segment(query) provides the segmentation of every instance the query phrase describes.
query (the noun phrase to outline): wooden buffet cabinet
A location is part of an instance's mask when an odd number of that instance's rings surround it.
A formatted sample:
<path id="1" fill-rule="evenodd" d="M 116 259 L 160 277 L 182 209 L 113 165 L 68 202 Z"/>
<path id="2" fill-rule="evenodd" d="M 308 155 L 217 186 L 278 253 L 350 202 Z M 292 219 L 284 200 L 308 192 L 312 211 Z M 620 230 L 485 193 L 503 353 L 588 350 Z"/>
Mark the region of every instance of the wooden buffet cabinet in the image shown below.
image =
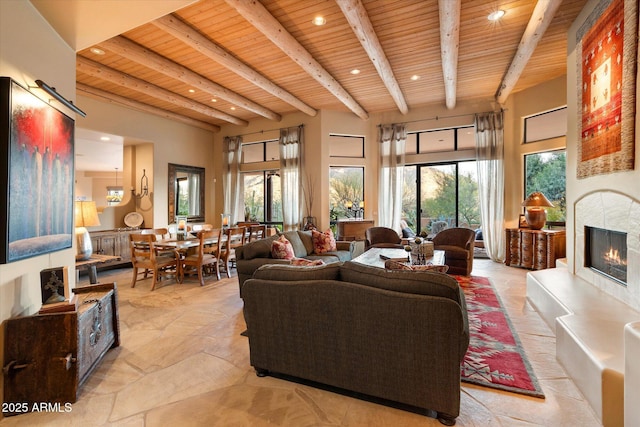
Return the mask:
<path id="1" fill-rule="evenodd" d="M 129 241 L 129 235 L 133 233 L 139 233 L 141 229 L 115 229 L 117 230 L 94 231 L 90 233 L 91 240 L 93 247 L 93 252 L 97 254 L 104 255 L 118 256 L 121 258 L 117 261 L 113 261 L 106 264 L 110 265 L 130 263 L 131 259 Z"/>
<path id="2" fill-rule="evenodd" d="M 68 405 L 76 401 L 80 388 L 105 355 L 109 349 L 119 346 L 119 326 L 116 283 L 87 286 L 71 289 L 77 296 L 77 310 L 33 315 L 5 320 L 4 367 L 4 394 L 3 415 L 14 415 L 35 410 L 42 404 L 60 403 L 62 410 L 69 409 Z"/>
<path id="3" fill-rule="evenodd" d="M 566 253 L 566 230 L 536 230 L 521 228 L 508 228 L 506 231 L 506 250 L 505 265 L 527 268 L 537 270 L 556 267 L 556 259 L 565 257 Z"/>

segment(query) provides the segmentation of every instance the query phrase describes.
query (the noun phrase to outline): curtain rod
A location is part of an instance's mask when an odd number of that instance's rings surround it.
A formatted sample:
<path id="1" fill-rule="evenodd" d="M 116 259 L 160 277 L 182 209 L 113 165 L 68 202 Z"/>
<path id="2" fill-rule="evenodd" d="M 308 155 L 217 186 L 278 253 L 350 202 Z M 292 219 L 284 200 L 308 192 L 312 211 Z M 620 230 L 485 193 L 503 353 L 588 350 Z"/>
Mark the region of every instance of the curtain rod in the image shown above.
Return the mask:
<path id="1" fill-rule="evenodd" d="M 441 119 L 456 118 L 470 116 L 474 116 L 478 114 L 494 113 L 499 111 L 484 111 L 486 112 L 475 113 L 471 113 L 455 115 L 443 116 L 435 116 L 430 118 L 418 119 L 410 121 L 400 122 L 405 124 L 426 121 L 430 121 L 434 120 L 436 121 Z M 499 112 L 503 112 L 508 111 L 508 109 L 500 109 Z M 378 128 L 384 124 L 377 124 Z M 396 123 L 391 123 L 394 124 Z"/>
<path id="2" fill-rule="evenodd" d="M 244 134 L 234 135 L 232 136 L 238 137 L 251 135 L 256 134 L 262 134 L 266 132 L 277 131 L 278 131 L 286 128 L 273 128 L 275 129 L 270 129 L 257 131 L 253 132 L 246 133 Z M 301 124 L 297 126 L 297 127 L 304 127 L 304 124 Z M 296 127 L 296 126 L 289 126 L 292 127 Z"/>

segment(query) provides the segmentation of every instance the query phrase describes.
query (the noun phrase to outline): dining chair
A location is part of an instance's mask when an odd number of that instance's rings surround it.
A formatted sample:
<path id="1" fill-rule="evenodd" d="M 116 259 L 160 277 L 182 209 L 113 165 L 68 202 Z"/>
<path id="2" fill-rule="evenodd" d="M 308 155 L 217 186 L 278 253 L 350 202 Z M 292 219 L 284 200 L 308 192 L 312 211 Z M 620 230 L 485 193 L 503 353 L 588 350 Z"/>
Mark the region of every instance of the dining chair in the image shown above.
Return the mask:
<path id="1" fill-rule="evenodd" d="M 140 230 L 140 234 L 147 235 L 147 234 L 156 236 L 156 241 L 161 240 L 168 237 L 169 236 L 169 232 L 167 228 L 153 228 L 151 229 L 144 229 Z"/>
<path id="2" fill-rule="evenodd" d="M 262 239 L 266 237 L 266 232 L 267 226 L 265 225 L 252 225 L 249 227 L 248 236 L 248 241 L 251 242 L 257 240 Z"/>
<path id="3" fill-rule="evenodd" d="M 223 239 L 220 260 L 224 263 L 227 277 L 230 277 L 230 262 L 232 259 L 232 255 L 235 256 L 235 248 L 239 247 L 244 245 L 246 229 L 245 227 L 230 227 L 225 230 L 226 239 Z"/>
<path id="4" fill-rule="evenodd" d="M 149 272 L 153 272 L 153 280 L 151 290 L 154 290 L 158 281 L 165 275 L 174 275 L 180 283 L 180 271 L 179 256 L 176 250 L 169 253 L 158 254 L 155 245 L 156 238 L 154 234 L 147 234 L 135 233 L 129 235 L 130 242 L 131 258 L 133 269 L 132 286 L 134 288 L 138 277 L 139 269 L 144 269 L 144 278 L 146 279 Z"/>
<path id="5" fill-rule="evenodd" d="M 197 274 L 200 285 L 204 287 L 204 279 L 203 274 L 207 271 L 215 271 L 217 279 L 220 280 L 219 265 L 219 259 L 221 240 L 221 229 L 212 229 L 210 230 L 202 230 L 198 232 L 199 245 L 194 253 L 188 255 L 181 260 L 181 274 L 180 281 L 183 282 L 185 273 L 190 271 Z"/>

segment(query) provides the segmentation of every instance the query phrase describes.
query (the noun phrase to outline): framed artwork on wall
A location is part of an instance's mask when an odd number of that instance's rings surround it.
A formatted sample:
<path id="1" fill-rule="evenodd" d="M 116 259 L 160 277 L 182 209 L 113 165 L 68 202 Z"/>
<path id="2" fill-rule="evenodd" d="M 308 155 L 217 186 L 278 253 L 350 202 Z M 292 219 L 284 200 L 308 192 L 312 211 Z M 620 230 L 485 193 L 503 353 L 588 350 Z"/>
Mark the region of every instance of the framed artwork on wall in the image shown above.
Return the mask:
<path id="1" fill-rule="evenodd" d="M 577 177 L 581 178 L 614 172 L 634 169 L 634 156 L 637 52 L 638 0 L 601 0 L 582 26 L 577 31 L 577 62 L 578 105 L 580 109 L 578 121 L 579 136 Z"/>
<path id="2" fill-rule="evenodd" d="M 73 235 L 74 130 L 75 121 L 42 100 L 8 77 L 0 77 L 0 207 L 0 263 L 7 263 L 71 247 Z"/>

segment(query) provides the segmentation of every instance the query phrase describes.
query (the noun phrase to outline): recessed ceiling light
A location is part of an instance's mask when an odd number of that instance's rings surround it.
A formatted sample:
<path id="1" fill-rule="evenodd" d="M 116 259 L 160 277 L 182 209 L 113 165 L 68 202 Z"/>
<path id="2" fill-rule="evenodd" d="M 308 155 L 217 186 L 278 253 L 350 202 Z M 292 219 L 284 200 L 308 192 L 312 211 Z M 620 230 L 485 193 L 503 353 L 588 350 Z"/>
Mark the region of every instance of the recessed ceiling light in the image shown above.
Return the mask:
<path id="1" fill-rule="evenodd" d="M 314 25 L 321 26 L 325 24 L 326 24 L 326 20 L 324 17 L 320 16 L 317 16 L 313 18 L 312 22 Z"/>
<path id="2" fill-rule="evenodd" d="M 110 139 L 110 137 L 104 136 L 100 137 L 100 140 L 105 141 L 109 141 Z"/>
<path id="3" fill-rule="evenodd" d="M 354 69 L 349 72 L 353 75 L 358 75 L 360 72 L 360 70 L 358 69 Z"/>
<path id="4" fill-rule="evenodd" d="M 232 110 L 236 110 L 236 108 L 237 107 L 233 106 L 229 108 Z"/>
<path id="5" fill-rule="evenodd" d="M 212 100 L 211 98 L 211 102 L 217 102 L 217 99 L 213 98 Z"/>
<path id="6" fill-rule="evenodd" d="M 497 10 L 493 12 L 492 12 L 488 15 L 488 19 L 491 21 L 497 21 L 503 17 L 504 16 L 506 12 L 503 10 Z"/>
<path id="7" fill-rule="evenodd" d="M 414 81 L 421 79 L 420 78 L 420 76 L 418 75 L 412 75 L 410 79 Z"/>
<path id="8" fill-rule="evenodd" d="M 189 89 L 188 92 L 191 93 L 195 93 L 195 89 Z"/>
<path id="9" fill-rule="evenodd" d="M 95 54 L 100 55 L 104 55 L 105 53 L 105 51 L 101 49 L 96 47 L 92 47 L 91 49 L 90 47 L 90 51 Z"/>

